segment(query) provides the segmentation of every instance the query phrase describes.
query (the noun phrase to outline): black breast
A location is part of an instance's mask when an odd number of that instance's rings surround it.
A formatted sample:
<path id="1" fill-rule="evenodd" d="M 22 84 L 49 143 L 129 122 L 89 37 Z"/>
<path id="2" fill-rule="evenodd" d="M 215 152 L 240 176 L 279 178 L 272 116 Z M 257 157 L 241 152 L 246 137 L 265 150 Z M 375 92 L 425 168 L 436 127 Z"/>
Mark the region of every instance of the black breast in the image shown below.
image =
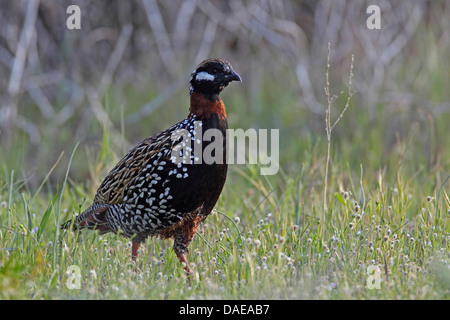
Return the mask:
<path id="1" fill-rule="evenodd" d="M 110 213 L 110 219 L 127 234 L 143 232 L 153 234 L 180 221 L 183 217 L 201 208 L 200 214 L 206 216 L 210 213 L 217 201 L 223 188 L 227 173 L 226 152 L 226 130 L 228 126 L 226 120 L 214 115 L 206 119 L 198 120 L 195 116 L 191 116 L 164 132 L 164 136 L 157 136 L 147 148 L 153 148 L 150 156 L 148 150 L 142 147 L 141 152 L 147 155 L 144 162 L 139 165 L 139 170 L 128 185 L 122 203 L 114 206 Z M 206 153 L 217 161 L 208 164 L 210 159 L 198 159 L 198 151 L 203 157 Z M 159 150 L 154 149 L 156 145 L 162 146 Z M 206 138 L 209 134 L 215 138 Z"/>
<path id="2" fill-rule="evenodd" d="M 217 201 L 225 183 L 227 173 L 226 152 L 226 130 L 228 127 L 227 120 L 213 115 L 209 118 L 201 120 L 201 143 L 198 143 L 197 138 L 200 132 L 191 132 L 195 137 L 191 140 L 194 147 L 192 152 L 196 153 L 190 158 L 195 163 L 183 164 L 180 169 L 186 171 L 186 178 L 174 181 L 171 188 L 175 194 L 181 195 L 173 199 L 173 208 L 182 213 L 190 213 L 203 205 L 203 214 L 208 215 L 213 208 Z M 197 157 L 200 145 L 201 144 L 201 159 Z M 199 127 L 199 122 L 197 122 L 197 130 Z"/>

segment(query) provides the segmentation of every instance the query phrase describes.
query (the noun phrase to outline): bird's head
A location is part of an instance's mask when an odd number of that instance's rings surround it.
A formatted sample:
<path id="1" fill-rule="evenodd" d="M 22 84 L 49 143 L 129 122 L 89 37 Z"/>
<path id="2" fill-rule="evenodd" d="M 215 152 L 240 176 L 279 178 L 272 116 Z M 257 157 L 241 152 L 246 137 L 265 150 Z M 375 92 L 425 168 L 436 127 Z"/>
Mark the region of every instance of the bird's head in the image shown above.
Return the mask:
<path id="1" fill-rule="evenodd" d="M 212 96 L 217 95 L 232 81 L 242 81 L 240 76 L 233 70 L 229 62 L 221 59 L 208 59 L 200 63 L 196 69 L 192 72 L 190 82 L 190 94 L 194 92 L 201 93 Z"/>

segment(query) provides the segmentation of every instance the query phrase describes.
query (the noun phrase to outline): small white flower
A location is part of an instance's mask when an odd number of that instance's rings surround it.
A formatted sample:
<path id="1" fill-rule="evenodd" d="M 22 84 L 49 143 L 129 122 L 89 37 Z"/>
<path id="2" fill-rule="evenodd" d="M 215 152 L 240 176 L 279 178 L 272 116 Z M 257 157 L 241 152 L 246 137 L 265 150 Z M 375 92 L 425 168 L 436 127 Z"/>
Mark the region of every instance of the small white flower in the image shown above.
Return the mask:
<path id="1" fill-rule="evenodd" d="M 93 269 L 92 268 L 89 272 L 89 274 L 93 279 L 97 279 L 97 275 L 95 270 Z"/>

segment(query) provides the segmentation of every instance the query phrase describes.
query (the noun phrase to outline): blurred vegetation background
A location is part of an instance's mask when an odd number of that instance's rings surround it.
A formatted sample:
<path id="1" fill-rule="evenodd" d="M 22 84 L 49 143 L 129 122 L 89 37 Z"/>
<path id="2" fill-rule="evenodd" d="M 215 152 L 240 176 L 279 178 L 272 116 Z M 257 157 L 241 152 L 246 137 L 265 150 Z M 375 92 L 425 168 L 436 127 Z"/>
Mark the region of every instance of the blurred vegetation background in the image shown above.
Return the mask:
<path id="1" fill-rule="evenodd" d="M 75 143 L 80 142 L 71 170 L 70 178 L 83 182 L 101 179 L 97 172 L 112 168 L 113 159 L 103 168 L 91 168 L 105 157 L 101 151 L 106 145 L 120 158 L 131 145 L 183 119 L 188 111 L 188 82 L 191 70 L 204 58 L 217 57 L 228 59 L 243 79 L 243 84 L 230 86 L 223 94 L 231 128 L 280 128 L 280 160 L 284 173 L 297 174 L 300 162 L 309 161 L 318 165 L 317 177 L 322 181 L 326 152 L 325 117 L 326 97 L 324 92 L 328 42 L 331 46 L 330 90 L 339 96 L 332 108 L 334 119 L 338 116 L 346 99 L 345 95 L 351 56 L 355 55 L 353 88 L 356 92 L 344 117 L 332 133 L 332 160 L 342 160 L 359 175 L 360 164 L 374 172 L 379 169 L 396 174 L 400 160 L 408 163 L 404 173 L 413 175 L 424 171 L 423 180 L 432 176 L 439 187 L 450 167 L 450 18 L 450 1 L 394 1 L 230 0 L 169 0 L 95 1 L 79 0 L 0 0 L 0 168 L 7 178 L 12 168 L 32 189 L 39 185 L 65 151 L 54 172 L 64 172 Z M 381 7 L 381 30 L 368 30 L 366 8 L 373 3 Z M 81 30 L 70 30 L 66 27 L 67 7 L 74 4 L 81 8 Z M 311 152 L 318 142 L 324 157 L 317 160 Z M 60 175 L 52 174 L 49 181 L 54 182 Z"/>

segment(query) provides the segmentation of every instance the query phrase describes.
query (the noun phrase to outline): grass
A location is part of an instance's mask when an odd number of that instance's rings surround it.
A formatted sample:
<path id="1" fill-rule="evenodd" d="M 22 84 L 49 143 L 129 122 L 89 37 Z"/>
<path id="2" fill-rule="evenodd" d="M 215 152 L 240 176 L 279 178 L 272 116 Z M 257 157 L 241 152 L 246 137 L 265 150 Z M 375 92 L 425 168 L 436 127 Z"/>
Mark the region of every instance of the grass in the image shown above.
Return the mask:
<path id="1" fill-rule="evenodd" d="M 262 178 L 257 166 L 233 166 L 216 212 L 209 217 L 192 243 L 188 259 L 193 275 L 188 282 L 168 240 L 149 239 L 143 247 L 136 266 L 130 261 L 130 240 L 112 234 L 101 236 L 93 232 L 69 233 L 59 231 L 58 225 L 73 214 L 78 213 L 93 199 L 90 189 L 70 178 L 70 160 L 55 192 L 38 189 L 35 193 L 27 187 L 27 180 L 19 180 L 17 172 L 3 167 L 0 186 L 0 296 L 4 299 L 91 299 L 372 299 L 448 299 L 450 286 L 449 273 L 449 252 L 450 246 L 448 177 L 438 185 L 425 170 L 409 175 L 407 155 L 415 146 L 399 141 L 403 157 L 395 175 L 387 175 L 388 170 L 368 168 L 362 165 L 357 170 L 335 153 L 329 181 L 330 195 L 323 221 L 322 181 L 325 159 L 326 141 L 320 140 L 305 150 L 296 174 L 282 172 L 276 177 Z M 80 267 L 80 289 L 69 289 L 72 279 L 71 266 Z M 366 282 L 375 276 L 379 282 Z M 103 161 L 107 162 L 110 156 L 102 155 Z M 73 154 L 82 153 L 74 146 Z M 104 167 L 94 163 L 91 167 Z"/>
<path id="2" fill-rule="evenodd" d="M 274 113 L 275 96 L 262 91 L 260 97 L 246 98 L 236 87 L 237 95 L 223 95 L 228 107 L 231 128 L 247 128 L 259 124 L 260 128 L 280 128 L 280 171 L 276 176 L 261 177 L 258 165 L 231 165 L 223 193 L 214 212 L 205 222 L 191 244 L 188 258 L 193 277 L 188 281 L 169 241 L 148 238 L 135 265 L 130 258 L 130 240 L 113 234 L 101 235 L 87 231 L 76 234 L 60 230 L 59 224 L 84 210 L 92 201 L 96 188 L 108 170 L 121 156 L 127 148 L 111 138 L 107 129 L 94 121 L 90 127 L 96 140 L 93 144 L 72 142 L 68 147 L 55 149 L 51 164 L 35 163 L 35 170 L 30 169 L 26 138 L 20 135 L 14 137 L 18 147 L 8 153 L 1 149 L 0 186 L 0 298 L 5 299 L 399 299 L 450 299 L 450 205 L 449 192 L 450 144 L 447 126 L 450 120 L 448 114 L 413 122 L 407 114 L 398 114 L 396 127 L 390 124 L 394 117 L 386 107 L 380 105 L 377 114 L 381 115 L 377 121 L 369 120 L 367 110 L 357 107 L 364 97 L 355 94 L 345 115 L 334 129 L 332 140 L 325 137 L 323 118 L 316 119 L 297 106 L 295 94 L 288 92 Z M 124 112 L 115 110 L 116 101 L 113 93 L 109 93 L 106 103 L 108 111 L 120 113 L 121 135 L 128 136 L 123 126 Z M 51 150 L 52 138 L 70 137 L 70 132 L 64 132 L 58 137 L 43 137 L 44 150 Z M 324 178 L 328 161 L 327 199 L 323 202 Z M 148 120 L 162 127 L 158 110 Z M 267 84 L 274 92 L 284 89 L 269 80 Z M 260 109 L 235 106 L 252 106 L 249 99 L 257 99 Z M 173 119 L 166 113 L 167 126 L 179 119 L 178 113 Z M 335 104 L 345 105 L 346 96 L 336 98 Z M 147 130 L 153 126 L 147 123 L 132 130 Z M 80 278 L 74 277 L 73 270 L 79 272 Z M 186 105 L 184 100 L 172 105 Z"/>

